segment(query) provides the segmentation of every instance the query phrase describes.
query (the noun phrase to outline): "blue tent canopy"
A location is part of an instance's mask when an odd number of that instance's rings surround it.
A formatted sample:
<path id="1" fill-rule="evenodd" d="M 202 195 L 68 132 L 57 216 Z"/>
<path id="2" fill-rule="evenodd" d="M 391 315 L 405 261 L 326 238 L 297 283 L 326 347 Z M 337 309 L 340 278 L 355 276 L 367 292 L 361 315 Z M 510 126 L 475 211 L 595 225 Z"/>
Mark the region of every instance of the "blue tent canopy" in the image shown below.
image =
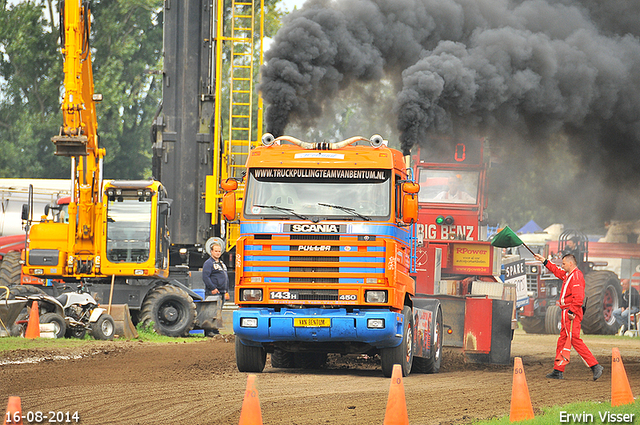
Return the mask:
<path id="1" fill-rule="evenodd" d="M 533 233 L 538 232 L 543 230 L 534 220 L 530 220 L 530 221 L 517 231 L 517 233 Z"/>

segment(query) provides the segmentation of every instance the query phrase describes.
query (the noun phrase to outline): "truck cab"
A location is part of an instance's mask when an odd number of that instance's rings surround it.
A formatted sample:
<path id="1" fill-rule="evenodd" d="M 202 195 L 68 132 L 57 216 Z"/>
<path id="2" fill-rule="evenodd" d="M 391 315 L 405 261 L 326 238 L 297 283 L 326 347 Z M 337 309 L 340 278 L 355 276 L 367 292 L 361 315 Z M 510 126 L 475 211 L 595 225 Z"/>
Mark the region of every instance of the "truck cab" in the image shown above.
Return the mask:
<path id="1" fill-rule="evenodd" d="M 236 303 L 240 307 L 234 312 L 233 325 L 236 336 L 236 360 L 240 371 L 262 371 L 269 352 L 274 367 L 291 367 L 295 364 L 319 366 L 326 361 L 327 353 L 380 353 L 384 375 L 390 376 L 394 363 L 402 363 L 405 375 L 410 372 L 414 348 L 412 298 L 415 293 L 415 284 L 410 274 L 412 258 L 412 224 L 416 219 L 418 185 L 411 181 L 402 154 L 391 148 L 377 135 L 370 140 L 358 137 L 334 144 L 305 142 L 286 136 L 276 139 L 265 136 L 265 145 L 252 150 L 247 161 L 242 206 L 238 216 L 241 235 L 236 244 Z M 230 189 L 224 197 L 233 197 L 226 204 L 235 207 L 234 193 Z M 235 217 L 236 211 L 224 213 L 228 220 Z M 356 142 L 365 142 L 368 146 L 357 146 Z"/>

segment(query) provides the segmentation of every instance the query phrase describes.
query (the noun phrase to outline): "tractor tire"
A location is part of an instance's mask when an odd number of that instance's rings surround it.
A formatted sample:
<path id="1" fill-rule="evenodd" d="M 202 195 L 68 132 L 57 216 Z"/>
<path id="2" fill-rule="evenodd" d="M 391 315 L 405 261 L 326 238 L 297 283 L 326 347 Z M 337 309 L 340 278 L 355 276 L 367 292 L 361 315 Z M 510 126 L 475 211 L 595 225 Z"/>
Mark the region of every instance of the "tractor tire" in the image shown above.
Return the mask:
<path id="1" fill-rule="evenodd" d="M 113 319 L 109 314 L 103 313 L 98 319 L 97 321 L 91 324 L 91 333 L 93 337 L 97 340 L 113 340 L 115 332 L 115 323 Z"/>
<path id="2" fill-rule="evenodd" d="M 271 356 L 271 366 L 274 368 L 294 368 L 294 353 L 278 349 L 275 349 Z"/>
<path id="3" fill-rule="evenodd" d="M 383 348 L 380 351 L 382 371 L 385 377 L 391 377 L 394 364 L 400 364 L 403 376 L 409 376 L 412 367 L 414 350 L 413 343 L 413 315 L 410 307 L 404 306 L 402 313 L 404 317 L 403 324 L 403 337 L 401 342 L 397 347 Z"/>
<path id="4" fill-rule="evenodd" d="M 302 352 L 294 354 L 294 367 L 304 369 L 320 369 L 326 364 L 327 360 L 327 353 L 313 352 Z"/>
<path id="5" fill-rule="evenodd" d="M 614 309 L 619 308 L 621 297 L 621 285 L 616 274 L 610 271 L 594 271 L 589 273 L 585 277 L 586 284 L 585 293 L 585 297 L 587 297 L 587 304 L 582 323 L 582 329 L 585 334 L 596 334 L 613 335 L 618 331 L 615 319 L 612 313 Z"/>
<path id="6" fill-rule="evenodd" d="M 21 271 L 20 259 L 21 253 L 18 251 L 10 251 L 4 255 L 2 262 L 0 265 L 0 286 L 5 286 L 20 285 Z"/>
<path id="7" fill-rule="evenodd" d="M 28 285 L 15 285 L 9 287 L 9 299 L 14 299 L 17 297 L 23 297 L 25 298 L 32 295 L 46 294 L 41 289 L 36 286 Z M 20 313 L 16 320 L 10 327 L 9 332 L 11 336 L 24 336 L 26 328 L 26 324 L 18 324 L 15 322 L 29 320 L 28 319 L 31 310 L 26 306 Z M 4 290 L 0 290 L 1 292 L 0 297 L 5 298 Z"/>
<path id="8" fill-rule="evenodd" d="M 526 333 L 535 334 L 545 334 L 545 322 L 544 318 L 536 317 L 521 317 L 520 322 L 523 328 Z"/>
<path id="9" fill-rule="evenodd" d="M 252 346 L 246 345 L 241 342 L 240 338 L 236 337 L 235 342 L 236 361 L 238 370 L 241 372 L 252 372 L 259 373 L 263 371 L 266 363 L 266 350 L 262 347 Z"/>
<path id="10" fill-rule="evenodd" d="M 430 358 L 414 357 L 411 371 L 419 373 L 438 373 L 441 367 L 442 355 L 443 323 L 441 310 L 439 309 L 437 313 L 435 331 L 432 340 L 432 345 L 430 349 Z"/>
<path id="11" fill-rule="evenodd" d="M 56 338 L 64 338 L 66 331 L 66 323 L 63 317 L 56 313 L 49 312 L 42 315 L 39 319 L 39 324 L 53 323 L 55 327 L 56 333 Z"/>
<path id="12" fill-rule="evenodd" d="M 562 311 L 560 307 L 555 304 L 547 309 L 545 316 L 545 330 L 547 334 L 559 335 L 562 325 Z"/>
<path id="13" fill-rule="evenodd" d="M 162 285 L 154 288 L 147 295 L 141 307 L 140 314 L 140 320 L 146 328 L 152 322 L 154 323 L 153 327 L 157 334 L 174 337 L 186 336 L 193 327 L 196 319 L 196 307 L 191 297 L 183 289 L 170 285 Z"/>

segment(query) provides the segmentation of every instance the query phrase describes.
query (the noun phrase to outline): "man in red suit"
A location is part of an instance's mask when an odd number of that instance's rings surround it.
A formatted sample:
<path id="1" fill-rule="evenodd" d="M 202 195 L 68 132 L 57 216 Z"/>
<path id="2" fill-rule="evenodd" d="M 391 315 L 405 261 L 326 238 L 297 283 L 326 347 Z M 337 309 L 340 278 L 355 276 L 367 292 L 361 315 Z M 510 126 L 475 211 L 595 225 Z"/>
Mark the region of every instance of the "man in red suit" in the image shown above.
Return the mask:
<path id="1" fill-rule="evenodd" d="M 581 323 L 583 316 L 582 304 L 584 300 L 585 282 L 583 274 L 578 268 L 576 259 L 573 254 L 567 254 L 563 256 L 561 269 L 540 255 L 536 253 L 535 258 L 540 261 L 557 277 L 563 281 L 560 299 L 558 303 L 562 310 L 561 329 L 557 344 L 556 359 L 553 371 L 546 377 L 553 379 L 563 379 L 563 374 L 565 363 L 558 360 L 568 338 L 571 337 L 571 344 L 589 367 L 592 369 L 594 382 L 602 375 L 603 369 L 580 337 Z"/>

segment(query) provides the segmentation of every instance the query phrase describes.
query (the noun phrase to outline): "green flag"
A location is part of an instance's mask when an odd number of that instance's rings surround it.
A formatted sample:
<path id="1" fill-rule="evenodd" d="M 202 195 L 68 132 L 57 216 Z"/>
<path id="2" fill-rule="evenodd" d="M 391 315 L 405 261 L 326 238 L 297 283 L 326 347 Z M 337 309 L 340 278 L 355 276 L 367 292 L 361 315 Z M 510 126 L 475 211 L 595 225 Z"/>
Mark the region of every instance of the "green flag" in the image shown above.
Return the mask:
<path id="1" fill-rule="evenodd" d="M 508 226 L 504 226 L 506 227 L 496 235 L 494 237 L 491 242 L 491 245 L 502 248 L 515 247 L 523 244 L 523 242 Z"/>

